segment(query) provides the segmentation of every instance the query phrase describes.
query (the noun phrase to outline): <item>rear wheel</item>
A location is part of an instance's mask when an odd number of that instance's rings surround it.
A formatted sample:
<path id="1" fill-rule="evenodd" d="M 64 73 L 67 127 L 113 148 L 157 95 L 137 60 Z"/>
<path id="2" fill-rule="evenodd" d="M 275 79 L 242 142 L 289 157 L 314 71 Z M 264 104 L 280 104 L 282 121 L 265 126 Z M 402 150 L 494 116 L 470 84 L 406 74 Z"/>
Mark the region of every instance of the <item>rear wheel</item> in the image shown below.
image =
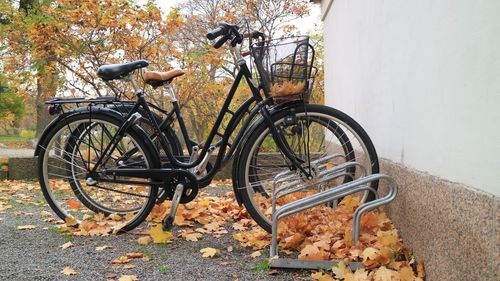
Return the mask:
<path id="1" fill-rule="evenodd" d="M 82 221 L 95 213 L 101 213 L 105 216 L 114 215 L 116 226 L 125 231 L 133 229 L 145 219 L 154 205 L 158 191 L 158 186 L 146 184 L 150 180 L 127 177 L 112 177 L 104 174 L 104 169 L 135 168 L 158 168 L 160 164 L 148 138 L 141 131 L 134 127 L 128 129 L 112 151 L 104 153 L 123 121 L 123 119 L 96 111 L 76 114 L 63 119 L 58 125 L 53 128 L 44 142 L 40 144 L 42 148 L 38 161 L 39 180 L 44 196 L 55 213 L 62 219 L 69 217 Z M 93 172 L 93 168 L 97 161 L 101 157 L 108 159 Z"/>
<path id="2" fill-rule="evenodd" d="M 244 144 L 236 164 L 237 177 L 236 181 L 237 189 L 245 206 L 250 214 L 259 225 L 270 233 L 271 229 L 271 197 L 273 190 L 281 180 L 281 185 L 290 184 L 295 187 L 310 184 L 309 188 L 291 192 L 277 201 L 278 205 L 286 203 L 304 196 L 308 193 L 321 191 L 369 174 L 377 173 L 379 169 L 377 155 L 372 143 L 365 131 L 352 118 L 341 112 L 329 107 L 318 105 L 298 105 L 285 111 L 278 112 L 272 116 L 274 123 L 284 134 L 286 140 L 297 157 L 305 161 L 303 165 L 313 176 L 313 180 L 308 180 L 295 170 L 288 159 L 283 155 L 275 143 L 268 127 L 264 122 L 254 129 Z M 356 195 L 361 202 L 373 199 L 373 194 L 363 192 Z M 348 162 L 354 164 L 343 169 L 335 168 Z M 378 182 L 372 182 L 370 186 L 376 190 Z M 323 181 L 328 176 L 329 180 Z"/>

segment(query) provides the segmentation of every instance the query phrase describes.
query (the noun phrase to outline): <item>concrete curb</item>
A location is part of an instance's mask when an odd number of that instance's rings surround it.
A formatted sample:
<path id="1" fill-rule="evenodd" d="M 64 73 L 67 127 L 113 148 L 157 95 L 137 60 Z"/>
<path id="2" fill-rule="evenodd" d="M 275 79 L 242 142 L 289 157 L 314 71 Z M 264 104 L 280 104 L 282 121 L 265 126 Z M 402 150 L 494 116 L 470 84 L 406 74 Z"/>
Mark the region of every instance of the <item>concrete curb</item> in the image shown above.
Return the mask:
<path id="1" fill-rule="evenodd" d="M 22 157 L 24 158 L 18 157 L 14 158 L 9 158 L 8 163 L 9 171 L 0 171 L 0 179 L 19 180 L 34 180 L 38 179 L 37 172 L 37 158 L 33 157 Z M 231 179 L 232 160 L 230 160 L 218 173 L 214 179 Z M 212 156 L 210 161 L 215 162 L 216 156 Z"/>

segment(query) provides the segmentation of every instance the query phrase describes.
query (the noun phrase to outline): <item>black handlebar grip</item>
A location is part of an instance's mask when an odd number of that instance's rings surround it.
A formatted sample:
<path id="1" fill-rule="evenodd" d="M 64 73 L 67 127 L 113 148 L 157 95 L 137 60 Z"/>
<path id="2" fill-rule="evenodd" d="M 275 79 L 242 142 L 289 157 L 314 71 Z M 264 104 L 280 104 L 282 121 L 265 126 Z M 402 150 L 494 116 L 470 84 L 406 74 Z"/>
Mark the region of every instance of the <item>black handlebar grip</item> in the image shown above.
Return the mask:
<path id="1" fill-rule="evenodd" d="M 219 27 L 211 31 L 206 35 L 207 39 L 212 40 L 218 37 L 223 34 L 225 29 L 221 26 L 219 26 Z"/>
<path id="2" fill-rule="evenodd" d="M 217 49 L 221 47 L 225 42 L 231 38 L 231 36 L 230 35 L 226 35 L 224 36 L 217 41 L 213 46 L 213 47 Z"/>

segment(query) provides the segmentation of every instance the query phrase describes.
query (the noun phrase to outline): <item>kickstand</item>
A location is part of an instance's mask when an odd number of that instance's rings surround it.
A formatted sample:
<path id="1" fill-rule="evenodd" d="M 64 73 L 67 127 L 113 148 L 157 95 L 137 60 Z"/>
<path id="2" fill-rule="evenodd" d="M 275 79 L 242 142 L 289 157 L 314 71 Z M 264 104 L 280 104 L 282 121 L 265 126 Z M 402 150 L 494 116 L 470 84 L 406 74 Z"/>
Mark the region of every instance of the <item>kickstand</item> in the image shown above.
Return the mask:
<path id="1" fill-rule="evenodd" d="M 180 200 L 184 190 L 184 185 L 179 183 L 176 187 L 174 195 L 172 199 L 171 209 L 170 210 L 170 214 L 164 218 L 162 222 L 163 228 L 164 231 L 168 231 L 172 228 L 175 217 Z"/>

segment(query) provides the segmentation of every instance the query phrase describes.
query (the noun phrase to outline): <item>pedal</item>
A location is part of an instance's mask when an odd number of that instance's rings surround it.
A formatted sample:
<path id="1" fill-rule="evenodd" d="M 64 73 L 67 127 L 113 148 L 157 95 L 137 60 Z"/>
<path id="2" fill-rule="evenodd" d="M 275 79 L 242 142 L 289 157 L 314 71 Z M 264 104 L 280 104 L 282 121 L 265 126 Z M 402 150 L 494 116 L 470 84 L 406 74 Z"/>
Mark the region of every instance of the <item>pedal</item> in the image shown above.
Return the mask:
<path id="1" fill-rule="evenodd" d="M 172 199 L 171 209 L 170 210 L 170 214 L 162 220 L 163 231 L 168 231 L 172 228 L 173 224 L 180 200 L 184 190 L 184 185 L 179 183 L 176 187 L 174 195 Z"/>

